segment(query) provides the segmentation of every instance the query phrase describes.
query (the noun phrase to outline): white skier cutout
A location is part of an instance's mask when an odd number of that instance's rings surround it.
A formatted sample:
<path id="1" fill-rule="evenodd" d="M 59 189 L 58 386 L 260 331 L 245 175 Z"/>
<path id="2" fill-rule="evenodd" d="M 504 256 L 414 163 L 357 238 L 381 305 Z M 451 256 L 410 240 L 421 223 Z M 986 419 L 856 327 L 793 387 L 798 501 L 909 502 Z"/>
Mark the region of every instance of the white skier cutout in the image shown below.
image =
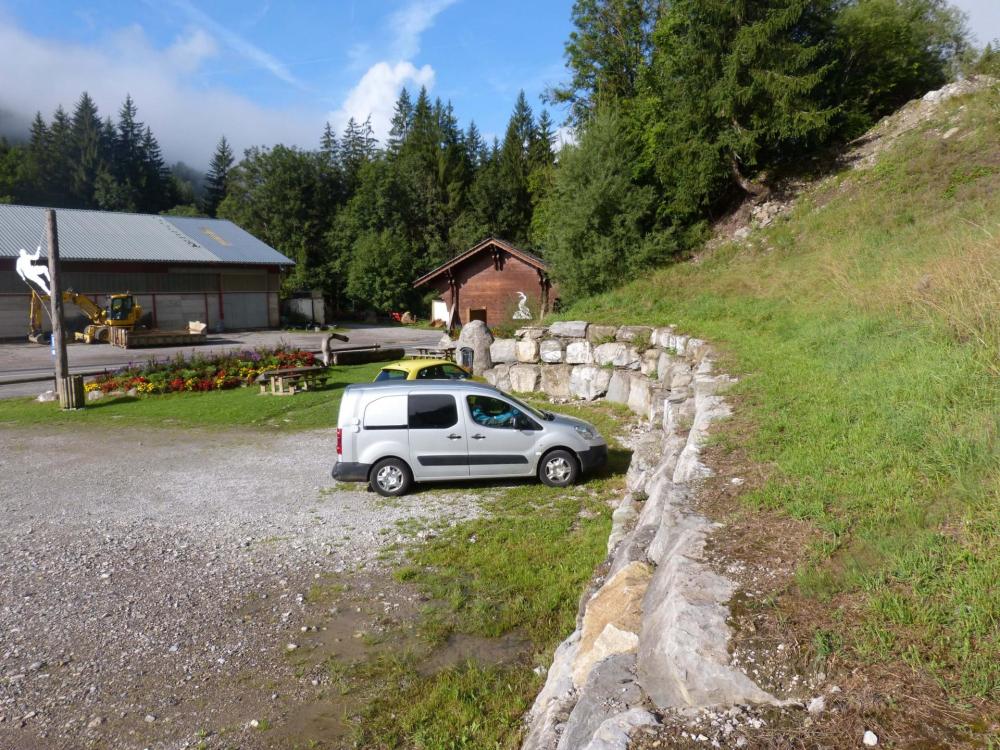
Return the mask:
<path id="1" fill-rule="evenodd" d="M 520 297 L 518 308 L 513 314 L 512 319 L 517 320 L 532 320 L 532 315 L 527 305 L 527 295 L 524 293 L 519 291 L 515 293 Z"/>
<path id="2" fill-rule="evenodd" d="M 41 248 L 39 245 L 34 254 L 29 254 L 25 249 L 21 248 L 15 264 L 15 269 L 19 275 L 29 286 L 33 283 L 39 287 L 46 295 L 52 295 L 49 286 L 50 280 L 48 268 L 43 265 L 34 265 L 34 262 L 39 260 Z"/>

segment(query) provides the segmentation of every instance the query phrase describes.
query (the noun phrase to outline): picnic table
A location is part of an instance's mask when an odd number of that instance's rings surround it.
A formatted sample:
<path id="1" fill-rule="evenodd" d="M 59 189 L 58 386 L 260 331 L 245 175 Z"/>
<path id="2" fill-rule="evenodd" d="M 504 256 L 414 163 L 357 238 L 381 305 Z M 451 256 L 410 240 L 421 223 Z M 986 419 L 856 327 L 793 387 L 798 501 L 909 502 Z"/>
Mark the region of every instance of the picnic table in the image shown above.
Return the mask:
<path id="1" fill-rule="evenodd" d="M 455 349 L 454 347 L 443 348 L 433 347 L 415 347 L 417 355 L 421 357 L 431 357 L 443 359 L 451 359 Z"/>
<path id="2" fill-rule="evenodd" d="M 308 390 L 317 386 L 329 368 L 323 365 L 278 368 L 261 373 L 255 380 L 260 386 L 260 394 L 283 395 L 293 395 L 299 390 Z"/>

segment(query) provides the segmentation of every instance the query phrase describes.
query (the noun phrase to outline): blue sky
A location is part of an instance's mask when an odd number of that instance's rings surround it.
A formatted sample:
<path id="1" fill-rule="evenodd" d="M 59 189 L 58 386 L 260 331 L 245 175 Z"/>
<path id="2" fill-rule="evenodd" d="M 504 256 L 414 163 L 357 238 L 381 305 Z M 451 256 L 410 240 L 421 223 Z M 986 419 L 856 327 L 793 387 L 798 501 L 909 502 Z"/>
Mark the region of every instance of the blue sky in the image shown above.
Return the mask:
<path id="1" fill-rule="evenodd" d="M 135 97 L 141 117 L 153 127 L 168 157 L 204 166 L 218 137 L 225 132 L 236 148 L 281 142 L 313 147 L 327 119 L 340 129 L 348 117 L 372 115 L 377 134 L 384 134 L 398 87 L 427 85 L 433 95 L 452 100 L 463 127 L 473 118 L 484 133 L 501 135 L 518 90 L 524 89 L 536 112 L 543 106 L 538 97 L 547 86 L 564 80 L 563 45 L 570 31 L 571 0 L 366 0 L 335 0 L 328 2 L 271 2 L 267 0 L 141 0 L 126 3 L 107 0 L 0 0 L 0 130 L 17 130 L 39 108 L 48 116 L 59 102 L 69 108 L 84 88 L 93 95 L 104 113 L 114 113 L 128 91 Z M 1000 0 L 957 0 L 970 15 L 970 25 L 981 43 L 1000 35 Z M 563 112 L 551 113 L 560 122 Z"/>
<path id="2" fill-rule="evenodd" d="M 137 2 L 0 0 L 0 119 L 0 128 L 10 131 L 40 109 L 48 116 L 59 102 L 69 108 L 84 88 L 93 95 L 103 113 L 114 113 L 128 91 L 139 105 L 139 115 L 154 128 L 167 156 L 204 167 L 220 134 L 225 133 L 239 150 L 254 144 L 282 142 L 313 146 L 328 119 L 340 130 L 350 115 L 363 119 L 370 111 L 378 135 L 384 135 L 398 87 L 427 85 L 433 95 L 452 100 L 463 127 L 473 118 L 482 132 L 501 136 L 518 91 L 524 88 L 537 114 L 543 89 L 564 79 L 563 44 L 570 31 L 568 0 L 509 0 L 501 4 L 467 0 L 341 0 L 330 2 L 270 2 L 266 0 L 141 0 Z"/>

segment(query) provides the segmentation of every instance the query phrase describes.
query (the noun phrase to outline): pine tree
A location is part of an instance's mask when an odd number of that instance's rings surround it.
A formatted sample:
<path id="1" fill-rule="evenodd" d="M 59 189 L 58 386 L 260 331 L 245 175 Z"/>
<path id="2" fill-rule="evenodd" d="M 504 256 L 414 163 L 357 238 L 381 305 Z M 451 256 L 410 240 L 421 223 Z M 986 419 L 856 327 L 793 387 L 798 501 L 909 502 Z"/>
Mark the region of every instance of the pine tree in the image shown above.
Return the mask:
<path id="1" fill-rule="evenodd" d="M 527 244 L 531 217 L 531 203 L 529 187 L 529 150 L 535 138 L 535 127 L 532 112 L 523 91 L 521 91 L 508 124 L 503 143 L 500 149 L 497 170 L 497 186 L 500 200 L 497 213 L 497 228 L 502 238 L 517 244 Z"/>
<path id="2" fill-rule="evenodd" d="M 117 130 L 117 142 L 115 152 L 115 172 L 120 182 L 125 186 L 127 191 L 136 193 L 140 190 L 143 172 L 143 155 L 141 150 L 144 126 L 137 119 L 137 109 L 130 95 L 127 95 L 119 111 Z"/>
<path id="3" fill-rule="evenodd" d="M 579 127 L 600 107 L 631 99 L 637 95 L 643 72 L 647 66 L 653 49 L 652 34 L 662 7 L 670 5 L 662 0 L 575 0 L 572 12 L 572 21 L 575 28 L 565 46 L 567 65 L 572 72 L 572 80 L 547 92 L 547 98 L 556 103 L 571 105 L 570 120 Z"/>
<path id="4" fill-rule="evenodd" d="M 48 169 L 42 177 L 42 187 L 48 204 L 57 207 L 68 207 L 74 205 L 71 188 L 75 155 L 72 121 L 66 111 L 60 105 L 55 111 L 49 131 L 47 163 Z"/>
<path id="5" fill-rule="evenodd" d="M 339 159 L 339 147 L 336 135 L 330 123 L 326 121 L 320 143 L 320 149 L 322 153 L 331 167 L 336 166 Z"/>
<path id="6" fill-rule="evenodd" d="M 143 174 L 139 210 L 151 213 L 157 213 L 173 206 L 175 201 L 171 191 L 172 183 L 158 143 L 149 126 L 145 126 L 140 147 L 143 159 Z"/>
<path id="7" fill-rule="evenodd" d="M 814 13 L 819 4 L 808 0 L 675 0 L 667 8 L 654 36 L 657 51 L 652 65 L 647 129 L 659 180 L 666 191 L 671 212 L 680 217 L 692 217 L 735 186 L 752 195 L 760 195 L 767 189 L 754 178 L 763 164 L 804 151 L 828 134 L 835 110 L 822 100 L 818 88 L 830 69 L 821 59 L 822 42 L 813 32 Z"/>
<path id="8" fill-rule="evenodd" d="M 103 128 L 96 105 L 88 93 L 83 92 L 75 108 L 72 119 L 72 146 L 73 160 L 71 170 L 71 197 L 74 205 L 81 207 L 90 207 L 94 205 L 94 187 L 98 173 L 105 167 L 109 155 L 103 152 L 102 139 Z"/>
<path id="9" fill-rule="evenodd" d="M 207 215 L 212 217 L 216 216 L 220 204 L 225 198 L 229 176 L 235 160 L 234 154 L 223 134 L 217 145 L 209 166 L 205 181 L 205 192 L 202 202 L 201 208 Z M 329 124 L 325 133 L 330 133 Z"/>
<path id="10" fill-rule="evenodd" d="M 414 111 L 413 104 L 407 89 L 403 87 L 395 104 L 393 116 L 391 122 L 387 147 L 390 154 L 395 154 L 399 152 L 410 131 Z"/>

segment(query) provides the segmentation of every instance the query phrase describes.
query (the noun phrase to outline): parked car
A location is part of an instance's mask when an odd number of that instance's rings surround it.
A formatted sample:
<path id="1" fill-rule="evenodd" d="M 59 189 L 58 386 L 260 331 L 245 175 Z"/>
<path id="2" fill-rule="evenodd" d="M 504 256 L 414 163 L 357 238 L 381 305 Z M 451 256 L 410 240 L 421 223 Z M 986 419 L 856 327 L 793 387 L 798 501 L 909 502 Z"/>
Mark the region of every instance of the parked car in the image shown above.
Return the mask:
<path id="1" fill-rule="evenodd" d="M 332 472 L 334 480 L 349 482 L 367 482 L 374 491 L 385 496 L 405 495 L 416 482 L 535 476 L 548 486 L 565 487 L 575 483 L 583 473 L 602 466 L 607 460 L 608 446 L 595 427 L 584 421 L 535 408 L 491 386 L 470 381 L 399 381 L 349 385 L 341 400 L 337 432 L 337 459 Z"/>
<path id="2" fill-rule="evenodd" d="M 390 380 L 462 380 L 471 378 L 472 374 L 467 370 L 449 360 L 439 359 L 413 359 L 399 361 L 384 366 L 377 375 L 374 382 L 379 382 Z"/>

